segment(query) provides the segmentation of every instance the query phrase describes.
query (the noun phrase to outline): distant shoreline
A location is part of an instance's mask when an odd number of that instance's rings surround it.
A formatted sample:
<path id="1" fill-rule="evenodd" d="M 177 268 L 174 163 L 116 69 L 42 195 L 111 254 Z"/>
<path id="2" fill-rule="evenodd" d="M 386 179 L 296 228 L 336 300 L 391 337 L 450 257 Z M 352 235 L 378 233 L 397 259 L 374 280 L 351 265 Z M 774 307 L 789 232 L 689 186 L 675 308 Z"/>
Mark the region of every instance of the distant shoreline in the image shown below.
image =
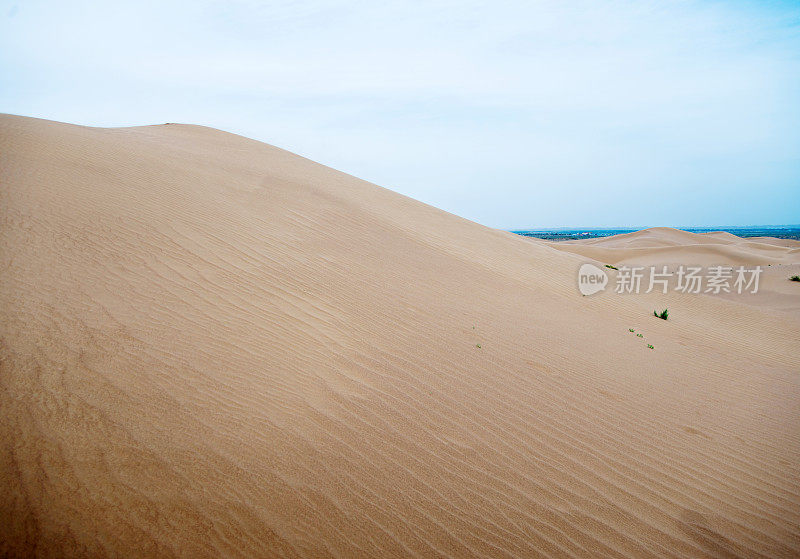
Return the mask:
<path id="1" fill-rule="evenodd" d="M 532 230 L 510 230 L 510 232 L 523 236 L 555 241 L 579 240 L 605 237 L 639 231 L 644 228 L 577 228 L 573 229 L 567 228 L 545 228 Z M 685 231 L 696 233 L 707 233 L 720 231 L 729 233 L 743 238 L 758 237 L 770 237 L 786 239 L 800 240 L 800 226 L 758 226 L 754 227 L 718 227 L 678 228 Z"/>

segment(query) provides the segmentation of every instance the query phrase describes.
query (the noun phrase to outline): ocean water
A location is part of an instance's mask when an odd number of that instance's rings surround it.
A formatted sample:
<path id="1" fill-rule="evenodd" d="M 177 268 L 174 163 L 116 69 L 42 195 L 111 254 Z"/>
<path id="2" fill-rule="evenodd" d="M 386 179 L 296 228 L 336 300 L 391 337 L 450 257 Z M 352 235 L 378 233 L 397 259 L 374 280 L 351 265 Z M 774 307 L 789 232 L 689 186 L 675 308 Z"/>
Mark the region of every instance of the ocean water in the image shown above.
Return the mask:
<path id="1" fill-rule="evenodd" d="M 641 228 L 587 228 L 583 229 L 561 228 L 553 229 L 519 230 L 510 231 L 516 234 L 548 240 L 572 240 L 604 237 L 641 230 Z M 800 240 L 800 225 L 789 225 L 785 226 L 722 227 L 704 227 L 700 228 L 690 227 L 678 227 L 683 230 L 698 233 L 702 233 L 718 231 L 724 231 L 744 238 L 766 236 L 787 239 Z"/>

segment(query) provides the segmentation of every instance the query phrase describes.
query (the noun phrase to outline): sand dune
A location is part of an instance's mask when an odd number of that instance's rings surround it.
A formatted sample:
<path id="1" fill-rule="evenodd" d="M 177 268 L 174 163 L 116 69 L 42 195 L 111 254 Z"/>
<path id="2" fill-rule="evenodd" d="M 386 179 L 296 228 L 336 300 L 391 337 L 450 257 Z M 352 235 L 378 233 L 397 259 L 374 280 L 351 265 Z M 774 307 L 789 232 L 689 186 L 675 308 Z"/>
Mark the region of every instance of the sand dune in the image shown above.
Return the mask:
<path id="1" fill-rule="evenodd" d="M 752 238 L 741 238 L 726 232 L 696 233 L 661 227 L 603 238 L 549 243 L 554 248 L 605 264 L 620 266 L 668 266 L 669 270 L 674 272 L 678 266 L 724 266 L 753 268 L 759 265 L 762 269 L 758 293 L 743 298 L 737 294 L 721 293 L 716 296 L 751 305 L 755 305 L 800 315 L 800 291 L 797 284 L 787 281 L 790 276 L 800 274 L 800 241 L 764 237 Z"/>
<path id="2" fill-rule="evenodd" d="M 390 557 L 394 556 L 507 557 L 794 557 L 800 553 L 800 320 L 792 313 L 725 299 L 676 293 L 581 297 L 575 275 L 587 256 L 475 224 L 262 143 L 203 127 L 174 125 L 121 129 L 95 129 L 4 115 L 0 119 L 0 192 L 3 216 L 0 244 L 0 415 L 0 556 L 240 557 Z M 788 265 L 792 248 L 761 239 L 754 248 L 722 236 L 686 249 L 684 241 L 654 248 L 696 253 L 703 244 Z M 652 317 L 652 308 L 669 305 L 673 316 L 666 322 Z M 615 239 L 586 247 L 613 252 Z"/>
<path id="3" fill-rule="evenodd" d="M 553 247 L 616 264 L 632 264 L 673 258 L 675 262 L 686 263 L 687 258 L 702 264 L 713 262 L 720 265 L 797 264 L 800 260 L 800 241 L 764 237 L 752 238 L 741 238 L 726 232 L 697 233 L 662 227 L 594 239 L 558 242 Z"/>

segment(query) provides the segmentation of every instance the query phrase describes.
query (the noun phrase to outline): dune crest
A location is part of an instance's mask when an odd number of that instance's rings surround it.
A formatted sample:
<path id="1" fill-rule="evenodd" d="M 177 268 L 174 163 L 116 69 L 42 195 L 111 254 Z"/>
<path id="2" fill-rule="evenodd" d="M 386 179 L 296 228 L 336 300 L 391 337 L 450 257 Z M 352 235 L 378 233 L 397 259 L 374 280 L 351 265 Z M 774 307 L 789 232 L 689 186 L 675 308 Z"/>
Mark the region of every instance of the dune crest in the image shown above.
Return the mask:
<path id="1" fill-rule="evenodd" d="M 184 125 L 97 129 L 6 115 L 0 117 L 0 192 L 4 220 L 0 240 L 0 480 L 0 556 L 251 557 L 255 556 L 646 557 L 726 556 L 791 557 L 800 553 L 800 319 L 794 314 L 717 298 L 685 295 L 579 296 L 575 274 L 587 255 L 486 228 L 265 144 L 216 130 Z M 670 306 L 670 321 L 652 318 L 652 309 Z"/>

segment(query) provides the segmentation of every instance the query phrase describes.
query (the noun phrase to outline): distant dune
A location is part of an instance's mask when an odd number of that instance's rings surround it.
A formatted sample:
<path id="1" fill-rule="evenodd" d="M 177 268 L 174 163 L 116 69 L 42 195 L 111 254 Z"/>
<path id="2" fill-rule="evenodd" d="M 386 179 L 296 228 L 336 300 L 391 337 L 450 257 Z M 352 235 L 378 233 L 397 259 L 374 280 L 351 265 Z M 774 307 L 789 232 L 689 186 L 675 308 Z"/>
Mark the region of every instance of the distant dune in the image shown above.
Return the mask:
<path id="1" fill-rule="evenodd" d="M 783 279 L 781 301 L 685 294 L 579 295 L 576 271 L 589 258 L 599 264 L 663 260 L 771 264 L 785 275 L 800 262 L 795 244 L 657 229 L 583 244 L 551 244 L 484 227 L 262 143 L 208 128 L 183 124 L 100 130 L 8 115 L 0 117 L 0 192 L 3 216 L 0 245 L 0 557 L 407 557 L 796 557 L 800 552 L 800 351 L 800 286 Z M 668 322 L 652 317 L 653 308 L 670 308 Z"/>
<path id="2" fill-rule="evenodd" d="M 696 233 L 660 227 L 607 237 L 558 243 L 555 247 L 574 253 L 622 263 L 631 263 L 643 261 L 660 260 L 674 257 L 676 262 L 686 262 L 687 257 L 703 264 L 710 262 L 722 265 L 795 264 L 800 263 L 800 241 L 764 237 L 742 238 L 726 232 Z"/>
<path id="3" fill-rule="evenodd" d="M 726 232 L 703 233 L 699 234 L 670 228 L 652 228 L 635 232 L 596 239 L 548 243 L 555 248 L 600 262 L 617 266 L 667 266 L 674 271 L 679 265 L 710 267 L 716 266 L 745 267 L 749 270 L 757 266 L 762 266 L 758 292 L 754 295 L 745 297 L 720 292 L 719 296 L 747 304 L 768 307 L 778 311 L 791 312 L 800 316 L 800 284 L 788 282 L 788 277 L 800 274 L 800 241 L 765 237 L 742 238 Z"/>

